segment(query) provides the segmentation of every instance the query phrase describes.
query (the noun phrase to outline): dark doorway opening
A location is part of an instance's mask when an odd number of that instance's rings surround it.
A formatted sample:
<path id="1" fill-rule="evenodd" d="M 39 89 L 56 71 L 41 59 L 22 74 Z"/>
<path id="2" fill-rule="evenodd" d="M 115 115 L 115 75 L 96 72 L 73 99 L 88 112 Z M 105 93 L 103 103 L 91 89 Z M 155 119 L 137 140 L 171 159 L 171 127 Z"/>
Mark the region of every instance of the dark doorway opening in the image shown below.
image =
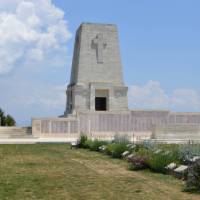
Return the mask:
<path id="1" fill-rule="evenodd" d="M 95 97 L 95 110 L 98 111 L 106 111 L 106 97 Z"/>

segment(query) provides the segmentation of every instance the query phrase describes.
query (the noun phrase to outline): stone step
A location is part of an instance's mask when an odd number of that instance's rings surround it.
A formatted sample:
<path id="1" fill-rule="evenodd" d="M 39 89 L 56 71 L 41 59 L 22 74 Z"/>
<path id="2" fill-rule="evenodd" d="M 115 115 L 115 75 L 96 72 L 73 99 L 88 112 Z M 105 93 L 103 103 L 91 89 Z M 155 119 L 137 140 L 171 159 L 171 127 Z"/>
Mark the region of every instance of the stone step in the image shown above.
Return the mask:
<path id="1" fill-rule="evenodd" d="M 23 131 L 27 132 L 32 131 L 32 128 L 30 127 L 0 127 L 0 133 L 3 132 L 8 132 L 17 131 L 21 131 L 19 132 Z"/>
<path id="2" fill-rule="evenodd" d="M 17 134 L 4 134 L 0 135 L 0 137 L 1 137 L 5 136 L 6 138 L 6 136 L 11 137 L 25 136 L 29 134 L 19 134 L 15 133 Z"/>
<path id="3" fill-rule="evenodd" d="M 181 135 L 177 134 L 171 135 L 172 134 L 168 135 L 159 135 L 155 138 L 188 138 L 193 137 L 198 139 L 199 138 L 200 140 L 200 135 L 190 135 L 192 134 L 188 135 L 189 134 Z"/>
<path id="4" fill-rule="evenodd" d="M 160 134 L 155 136 L 157 137 L 155 138 L 188 138 L 193 137 L 198 139 L 199 138 L 200 140 L 200 135 L 194 134 Z"/>
<path id="5" fill-rule="evenodd" d="M 30 137 L 32 138 L 28 137 L 30 138 L 10 138 L 6 139 L 8 138 L 1 139 L 0 137 L 0 144 L 27 144 L 44 143 L 69 143 L 77 141 L 78 138 L 66 138 L 68 137 L 60 138 L 44 138 Z"/>
<path id="6" fill-rule="evenodd" d="M 26 133 L 28 131 L 24 130 L 0 130 L 0 134 L 7 133 L 16 133 L 14 132 Z"/>
<path id="7" fill-rule="evenodd" d="M 0 127 L 0 138 L 23 138 L 32 137 L 32 129 L 29 127 Z"/>
<path id="8" fill-rule="evenodd" d="M 188 125 L 181 124 L 183 125 L 177 124 L 173 124 L 175 125 L 167 125 L 157 126 L 155 130 L 154 129 L 153 137 L 158 140 L 162 141 L 163 140 L 173 141 L 178 140 L 176 141 L 183 140 L 187 141 L 192 140 L 200 140 L 200 130 L 199 125 L 197 125 L 191 124 L 193 125 L 187 124 Z"/>
<path id="9" fill-rule="evenodd" d="M 162 143 L 175 144 L 179 144 L 177 143 L 182 144 L 186 144 L 192 141 L 192 142 L 196 143 L 200 143 L 200 139 L 188 140 L 190 139 L 154 139 L 150 140 L 153 141 L 157 143 Z"/>
<path id="10" fill-rule="evenodd" d="M 13 137 L 13 139 L 16 138 L 20 138 L 18 139 L 23 138 L 33 138 L 33 135 L 17 135 L 19 136 L 16 135 L 8 137 L 12 139 Z"/>
<path id="11" fill-rule="evenodd" d="M 32 135 L 28 134 L 30 135 L 26 134 L 18 134 L 12 135 L 6 134 L 2 134 L 1 136 L 0 134 L 0 139 L 3 138 L 31 138 L 34 136 Z"/>

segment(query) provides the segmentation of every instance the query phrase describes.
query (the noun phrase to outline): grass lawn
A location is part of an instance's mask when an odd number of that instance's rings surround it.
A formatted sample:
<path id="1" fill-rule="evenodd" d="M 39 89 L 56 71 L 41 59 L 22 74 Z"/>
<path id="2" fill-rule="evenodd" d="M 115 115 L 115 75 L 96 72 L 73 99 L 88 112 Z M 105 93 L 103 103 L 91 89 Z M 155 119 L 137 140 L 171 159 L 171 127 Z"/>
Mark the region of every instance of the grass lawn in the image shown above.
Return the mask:
<path id="1" fill-rule="evenodd" d="M 179 200 L 189 199 L 187 200 L 200 199 L 200 195 L 181 192 L 183 185 L 181 181 L 177 180 L 170 176 L 151 173 L 146 171 L 135 172 L 127 170 L 127 163 L 121 160 L 112 159 L 99 153 L 82 150 L 70 150 L 68 145 L 63 144 L 37 144 L 33 145 L 0 145 L 0 200 L 38 200 L 42 199 L 49 200 L 118 200 L 134 199 L 139 200 L 141 199 L 156 200 L 170 199 Z"/>

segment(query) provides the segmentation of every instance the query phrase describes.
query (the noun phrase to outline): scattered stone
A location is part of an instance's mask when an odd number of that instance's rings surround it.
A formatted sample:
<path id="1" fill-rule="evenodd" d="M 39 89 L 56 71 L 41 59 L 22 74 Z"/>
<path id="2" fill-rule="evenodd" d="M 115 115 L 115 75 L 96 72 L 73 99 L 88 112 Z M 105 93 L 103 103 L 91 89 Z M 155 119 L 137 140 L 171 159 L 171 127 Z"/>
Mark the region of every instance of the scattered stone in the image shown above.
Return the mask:
<path id="1" fill-rule="evenodd" d="M 127 156 L 127 159 L 132 159 L 134 156 L 134 154 L 131 154 Z"/>
<path id="2" fill-rule="evenodd" d="M 183 172 L 187 170 L 188 168 L 188 166 L 186 165 L 181 165 L 174 170 L 176 172 Z"/>
<path id="3" fill-rule="evenodd" d="M 170 170 L 174 170 L 177 166 L 177 164 L 173 162 L 171 163 L 165 167 L 166 169 L 172 171 Z"/>
<path id="4" fill-rule="evenodd" d="M 71 142 L 70 148 L 73 149 L 74 148 L 78 148 L 79 142 L 78 140 L 76 141 Z"/>
<path id="5" fill-rule="evenodd" d="M 174 170 L 174 174 L 177 178 L 184 179 L 186 178 L 188 171 L 188 166 L 186 165 L 180 165 L 179 167 Z"/>
<path id="6" fill-rule="evenodd" d="M 129 155 L 129 151 L 126 151 L 122 153 L 122 157 L 124 158 L 128 156 Z"/>
<path id="7" fill-rule="evenodd" d="M 165 155 L 169 155 L 170 153 L 170 151 L 166 151 L 162 154 Z"/>
<path id="8" fill-rule="evenodd" d="M 189 166 L 187 179 L 186 184 L 186 190 L 189 191 L 200 191 L 200 160 L 197 160 L 197 161 L 193 163 Z"/>
<path id="9" fill-rule="evenodd" d="M 160 149 L 158 149 L 153 153 L 158 154 L 162 152 L 162 150 Z"/>
<path id="10" fill-rule="evenodd" d="M 128 144 L 125 146 L 130 147 L 132 146 L 132 144 Z"/>
<path id="11" fill-rule="evenodd" d="M 192 158 L 188 160 L 192 163 L 193 163 L 199 160 L 200 160 L 200 156 L 195 156 Z"/>
<path id="12" fill-rule="evenodd" d="M 104 151 L 106 150 L 106 146 L 104 145 L 103 145 L 99 147 L 99 150 L 103 152 Z"/>
<path id="13" fill-rule="evenodd" d="M 130 149 L 134 149 L 135 147 L 135 145 L 133 144 L 127 144 L 126 146 Z"/>
<path id="14" fill-rule="evenodd" d="M 133 146 L 130 146 L 130 148 L 132 151 L 135 147 L 135 145 L 131 145 Z"/>

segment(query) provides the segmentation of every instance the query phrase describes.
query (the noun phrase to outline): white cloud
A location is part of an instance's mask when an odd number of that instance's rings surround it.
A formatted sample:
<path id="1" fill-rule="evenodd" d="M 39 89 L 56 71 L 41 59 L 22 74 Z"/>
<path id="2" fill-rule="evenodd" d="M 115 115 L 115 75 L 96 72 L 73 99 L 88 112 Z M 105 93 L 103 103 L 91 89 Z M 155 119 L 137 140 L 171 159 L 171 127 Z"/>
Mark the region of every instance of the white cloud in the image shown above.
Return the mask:
<path id="1" fill-rule="evenodd" d="M 6 0 L 2 0 L 0 7 L 0 75 L 9 72 L 12 68 L 17 67 L 20 61 L 20 64 L 36 62 L 41 62 L 49 59 L 58 60 L 53 58 L 59 56 L 59 60 L 64 60 L 66 56 L 66 43 L 72 35 L 68 30 L 67 23 L 64 19 L 64 12 L 60 9 L 54 6 L 50 0 Z M 56 64 L 52 63 L 52 67 Z"/>
<path id="2" fill-rule="evenodd" d="M 192 107 L 192 109 L 200 110 L 200 95 L 196 90 L 192 89 L 176 89 L 175 91 L 174 89 L 171 99 L 171 104 L 177 107 L 183 107 L 188 108 Z"/>
<path id="3" fill-rule="evenodd" d="M 0 90 L 2 91 L 0 97 L 0 106 L 8 113 L 12 114 L 20 125 L 27 125 L 30 121 L 31 117 L 48 116 L 56 116 L 60 115 L 64 112 L 66 99 L 65 94 L 65 86 L 59 86 L 66 82 L 68 67 L 68 60 L 69 56 L 67 50 L 67 42 L 70 38 L 71 34 L 68 28 L 67 22 L 64 18 L 64 12 L 53 4 L 51 0 L 1 0 L 0 7 L 0 77 Z M 2 75 L 7 73 L 10 73 L 8 75 L 4 76 Z M 64 75 L 66 72 L 66 79 Z"/>
<path id="4" fill-rule="evenodd" d="M 161 87 L 159 82 L 153 81 L 149 81 L 146 85 L 142 86 L 140 86 L 134 85 L 129 87 L 129 101 L 131 106 L 134 107 L 148 107 L 148 106 L 152 107 L 156 107 L 166 105 L 168 104 L 168 97 L 165 93 L 165 92 Z"/>
<path id="5" fill-rule="evenodd" d="M 150 80 L 147 84 L 143 86 L 133 85 L 129 87 L 129 104 L 131 108 L 145 108 L 158 109 L 156 108 L 169 109 L 183 111 L 199 111 L 200 109 L 200 95 L 197 90 L 191 89 L 175 89 L 171 94 L 167 94 L 163 88 L 161 86 L 159 82 Z"/>

